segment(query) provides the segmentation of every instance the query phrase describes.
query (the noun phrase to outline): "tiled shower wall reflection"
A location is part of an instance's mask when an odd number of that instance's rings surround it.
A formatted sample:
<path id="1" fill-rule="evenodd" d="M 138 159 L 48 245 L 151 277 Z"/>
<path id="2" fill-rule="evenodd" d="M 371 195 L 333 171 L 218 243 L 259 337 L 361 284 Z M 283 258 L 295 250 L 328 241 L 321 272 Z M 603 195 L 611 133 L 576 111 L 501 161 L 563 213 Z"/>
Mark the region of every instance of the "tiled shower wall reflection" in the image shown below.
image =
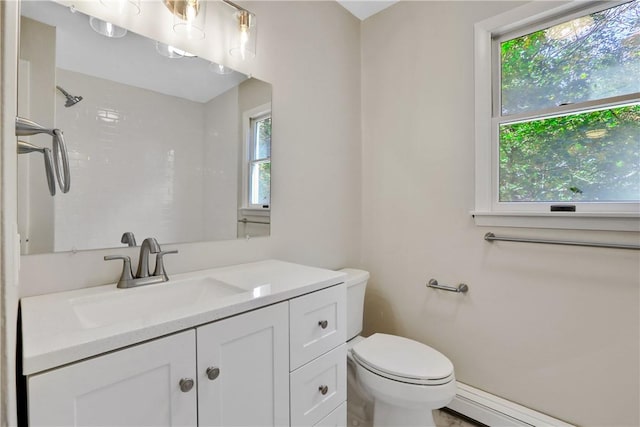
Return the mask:
<path id="1" fill-rule="evenodd" d="M 56 126 L 64 130 L 69 152 L 72 172 L 72 191 L 55 197 L 55 251 L 117 246 L 122 232 L 133 231 L 139 240 L 152 235 L 162 242 L 178 242 L 234 238 L 236 233 L 238 124 L 227 117 L 210 112 L 237 112 L 237 104 L 219 105 L 238 97 L 221 95 L 208 103 L 203 104 L 57 68 L 57 83 L 73 94 L 83 96 L 83 101 L 67 109 L 62 102 L 56 102 Z M 222 202 L 233 207 L 224 213 L 216 208 Z M 224 177 L 224 185 L 212 184 L 216 177 Z"/>

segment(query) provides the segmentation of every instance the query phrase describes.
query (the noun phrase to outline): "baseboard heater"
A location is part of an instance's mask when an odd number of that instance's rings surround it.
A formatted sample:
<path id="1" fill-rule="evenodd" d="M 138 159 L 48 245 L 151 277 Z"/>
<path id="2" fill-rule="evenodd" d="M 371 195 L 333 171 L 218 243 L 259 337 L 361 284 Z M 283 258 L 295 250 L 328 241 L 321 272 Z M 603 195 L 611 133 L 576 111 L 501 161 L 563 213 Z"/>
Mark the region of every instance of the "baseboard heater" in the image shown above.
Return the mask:
<path id="1" fill-rule="evenodd" d="M 470 418 L 492 427 L 518 427 L 522 426 L 547 427 L 576 427 L 571 424 L 562 421 L 480 390 L 465 384 L 457 382 L 458 391 L 455 398 L 447 407 L 452 410 Z"/>

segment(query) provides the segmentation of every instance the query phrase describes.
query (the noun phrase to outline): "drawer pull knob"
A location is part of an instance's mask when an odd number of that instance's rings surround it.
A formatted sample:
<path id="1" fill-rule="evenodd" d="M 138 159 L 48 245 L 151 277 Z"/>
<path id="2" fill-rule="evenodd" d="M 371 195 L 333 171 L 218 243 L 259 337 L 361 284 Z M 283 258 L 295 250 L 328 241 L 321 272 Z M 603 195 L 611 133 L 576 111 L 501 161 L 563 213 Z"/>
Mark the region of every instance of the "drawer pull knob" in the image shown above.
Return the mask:
<path id="1" fill-rule="evenodd" d="M 217 379 L 220 373 L 220 369 L 216 367 L 208 367 L 206 371 L 206 374 L 209 380 L 213 380 Z"/>
<path id="2" fill-rule="evenodd" d="M 328 386 L 324 385 L 321 385 L 319 388 L 319 390 L 322 395 L 326 395 L 328 392 Z"/>
<path id="3" fill-rule="evenodd" d="M 323 321 L 319 321 L 318 324 L 322 329 L 326 329 L 328 325 L 328 321 L 326 320 L 321 320 Z"/>
<path id="4" fill-rule="evenodd" d="M 186 393 L 187 392 L 188 392 L 193 388 L 194 384 L 194 380 L 190 378 L 184 378 L 180 380 L 179 385 L 181 391 Z"/>

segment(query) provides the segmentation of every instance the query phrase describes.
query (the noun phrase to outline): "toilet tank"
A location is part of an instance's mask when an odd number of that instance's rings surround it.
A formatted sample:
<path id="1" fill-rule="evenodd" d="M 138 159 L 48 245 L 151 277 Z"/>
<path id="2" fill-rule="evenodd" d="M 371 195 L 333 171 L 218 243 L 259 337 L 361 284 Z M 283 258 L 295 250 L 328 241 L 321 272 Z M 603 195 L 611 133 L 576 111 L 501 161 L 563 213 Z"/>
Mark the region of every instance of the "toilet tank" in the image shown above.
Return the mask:
<path id="1" fill-rule="evenodd" d="M 363 328 L 363 320 L 364 300 L 366 285 L 369 278 L 369 271 L 346 268 L 339 271 L 347 274 L 345 281 L 347 289 L 347 341 L 360 334 Z"/>

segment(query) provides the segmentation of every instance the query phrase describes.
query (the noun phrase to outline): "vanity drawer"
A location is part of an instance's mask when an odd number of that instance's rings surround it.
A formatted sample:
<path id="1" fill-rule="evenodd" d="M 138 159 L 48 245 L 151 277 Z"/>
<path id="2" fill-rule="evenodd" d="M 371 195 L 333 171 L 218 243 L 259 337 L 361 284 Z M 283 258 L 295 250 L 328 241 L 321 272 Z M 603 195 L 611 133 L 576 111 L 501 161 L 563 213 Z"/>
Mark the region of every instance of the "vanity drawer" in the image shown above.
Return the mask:
<path id="1" fill-rule="evenodd" d="M 313 426 L 322 420 L 337 407 L 346 401 L 346 343 L 298 369 L 290 375 L 290 398 L 291 426 Z"/>
<path id="2" fill-rule="evenodd" d="M 292 371 L 328 351 L 346 342 L 346 286 L 342 284 L 333 287 L 309 294 L 290 300 L 290 370 Z"/>
<path id="3" fill-rule="evenodd" d="M 347 403 L 345 400 L 339 407 L 334 410 L 313 427 L 346 427 L 347 423 Z"/>

